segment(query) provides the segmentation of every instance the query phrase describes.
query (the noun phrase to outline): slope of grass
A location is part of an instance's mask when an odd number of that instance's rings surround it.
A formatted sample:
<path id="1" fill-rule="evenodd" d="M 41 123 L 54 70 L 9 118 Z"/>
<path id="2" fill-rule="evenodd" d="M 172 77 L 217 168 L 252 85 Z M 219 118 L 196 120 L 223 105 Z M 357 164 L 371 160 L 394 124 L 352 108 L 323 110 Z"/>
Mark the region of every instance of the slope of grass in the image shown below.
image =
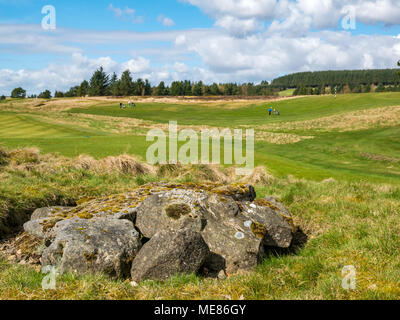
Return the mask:
<path id="1" fill-rule="evenodd" d="M 105 101 L 63 112 L 49 111 L 45 122 L 40 111 L 19 108 L 20 101 L 12 101 L 14 110 L 1 113 L 3 102 L 0 107 L 0 144 L 11 148 L 38 146 L 43 153 L 58 153 L 70 157 L 89 154 L 99 159 L 112 155 L 127 153 L 137 155 L 144 159 L 148 144 L 143 135 L 121 134 L 105 129 L 103 116 L 117 128 L 128 119 L 152 120 L 155 126 L 176 119 L 180 125 L 205 125 L 235 128 L 242 125 L 253 127 L 258 131 L 268 131 L 267 123 L 280 124 L 283 128 L 275 131 L 314 136 L 293 144 L 274 144 L 258 139 L 255 146 L 256 165 L 266 166 L 276 177 L 268 184 L 256 186 L 258 198 L 274 194 L 292 211 L 296 222 L 309 236 L 308 244 L 295 255 L 267 257 L 255 272 L 233 276 L 224 281 L 201 278 L 195 275 L 176 277 L 166 282 L 145 282 L 133 288 L 128 281 L 116 281 L 101 275 L 79 277 L 68 274 L 57 279 L 57 291 L 43 291 L 40 284 L 44 276 L 31 267 L 12 264 L 0 257 L 0 299 L 224 299 L 228 296 L 236 300 L 242 296 L 246 299 L 400 299 L 400 266 L 398 254 L 400 248 L 398 214 L 400 207 L 400 148 L 398 141 L 400 126 L 383 122 L 377 126 L 339 132 L 335 130 L 318 131 L 313 129 L 285 130 L 285 126 L 295 121 L 305 121 L 360 110 L 374 111 L 379 107 L 400 105 L 400 93 L 373 94 L 313 97 L 281 101 L 271 104 L 281 112 L 281 117 L 267 118 L 265 104 L 208 104 L 138 103 L 137 109 L 121 111 L 118 106 L 105 106 Z M 24 222 L 35 208 L 50 205 L 71 205 L 81 198 L 124 192 L 146 182 L 158 180 L 159 176 L 149 175 L 139 176 L 128 173 L 94 171 L 84 166 L 75 166 L 72 160 L 50 156 L 36 157 L 35 152 L 7 151 L 8 156 L 0 149 L 0 234 L 7 234 L 12 226 L 17 226 Z M 341 271 L 345 265 L 354 265 L 357 271 L 357 290 L 347 291 L 341 287 L 342 278 Z M 84 127 L 73 117 L 78 114 L 93 116 Z M 193 181 L 193 176 L 188 174 L 183 181 Z M 337 180 L 321 181 L 331 177 Z M 60 114 L 65 116 L 60 123 Z"/>
<path id="2" fill-rule="evenodd" d="M 59 153 L 66 156 L 77 156 L 81 154 L 88 154 L 98 158 L 126 153 L 133 154 L 145 160 L 146 150 L 151 144 L 146 141 L 145 134 L 151 127 L 141 128 L 140 124 L 131 124 L 133 130 L 140 130 L 140 136 L 129 132 L 118 134 L 118 127 L 122 125 L 129 127 L 128 121 L 145 120 L 153 120 L 154 126 L 161 125 L 171 120 L 178 120 L 178 125 L 191 124 L 206 124 L 236 128 L 242 125 L 255 128 L 256 133 L 268 131 L 268 124 L 279 124 L 278 129 L 272 129 L 276 133 L 284 132 L 313 137 L 296 143 L 286 144 L 276 144 L 260 139 L 256 141 L 255 156 L 256 164 L 265 166 L 276 175 L 283 176 L 290 174 L 315 180 L 321 180 L 331 177 L 338 179 L 399 183 L 400 149 L 397 142 L 400 131 L 398 125 L 385 126 L 384 118 L 377 126 L 367 129 L 357 129 L 341 132 L 335 130 L 317 131 L 313 129 L 289 130 L 286 125 L 301 120 L 305 122 L 336 114 L 348 114 L 355 110 L 368 110 L 373 114 L 376 108 L 391 105 L 400 105 L 400 93 L 368 94 L 339 95 L 336 100 L 332 96 L 310 97 L 276 102 L 278 108 L 281 112 L 281 117 L 267 117 L 264 105 L 245 105 L 235 104 L 234 109 L 226 102 L 219 104 L 199 104 L 138 103 L 137 109 L 120 110 L 118 106 L 104 106 L 104 100 L 90 108 L 84 107 L 59 113 L 48 113 L 46 122 L 39 116 L 41 112 L 19 113 L 0 113 L 0 119 L 3 125 L 0 129 L 0 145 L 14 148 L 35 146 L 45 153 Z M 84 127 L 73 117 L 78 114 L 91 116 Z M 108 124 L 112 123 L 113 131 L 107 131 L 104 126 L 106 119 Z M 63 123 L 59 123 L 60 115 L 64 115 Z M 51 124 L 52 114 L 56 121 Z M 390 114 L 385 116 L 390 120 Z"/>
<path id="3" fill-rule="evenodd" d="M 295 90 L 296 89 L 289 89 L 279 92 L 279 96 L 284 97 L 293 96 L 293 94 Z"/>
<path id="4" fill-rule="evenodd" d="M 167 123 L 170 121 L 177 121 L 182 125 L 205 125 L 223 127 L 233 127 L 241 125 L 264 125 L 268 123 L 307 120 L 338 114 L 349 111 L 371 109 L 386 106 L 400 105 L 400 93 L 382 93 L 380 94 L 372 93 L 370 94 L 359 94 L 339 95 L 336 99 L 332 96 L 312 96 L 303 98 L 279 101 L 268 103 L 280 111 L 281 117 L 276 117 L 268 118 L 267 113 L 267 103 L 259 103 L 251 105 L 246 105 L 242 107 L 230 108 L 228 103 L 224 106 L 213 105 L 209 105 L 157 103 L 137 103 L 136 109 L 129 109 L 121 111 L 118 105 L 92 107 L 88 108 L 72 108 L 68 113 L 80 113 L 118 117 L 122 118 L 126 117 L 140 119 L 149 120 L 161 123 Z"/>
<path id="5" fill-rule="evenodd" d="M 101 275 L 82 276 L 66 275 L 57 278 L 56 290 L 42 290 L 41 283 L 44 276 L 32 267 L 12 264 L 0 258 L 0 299 L 174 299 L 238 299 L 242 296 L 246 299 L 398 299 L 400 295 L 400 265 L 398 257 L 400 246 L 398 217 L 400 188 L 389 185 L 334 181 L 321 183 L 287 178 L 274 180 L 268 185 L 255 187 L 259 198 L 269 195 L 277 196 L 292 212 L 296 222 L 310 237 L 306 246 L 294 255 L 268 256 L 256 271 L 233 276 L 224 281 L 202 278 L 195 275 L 179 276 L 165 282 L 151 281 L 144 282 L 133 288 L 128 281 L 114 280 Z M 64 203 L 81 197 L 122 192 L 137 185 L 137 181 L 128 175 L 101 175 L 85 170 L 67 169 L 52 171 L 45 175 L 17 168 L 8 168 L 6 182 L 0 186 L 0 194 L 14 200 L 9 203 L 13 206 L 22 206 L 37 198 L 37 204 Z M 342 288 L 342 268 L 352 264 L 357 270 L 357 286 L 355 291 L 347 291 Z M 58 195 L 58 200 L 50 194 Z"/>
<path id="6" fill-rule="evenodd" d="M 288 173 L 301 177 L 305 177 L 316 180 L 332 177 L 343 180 L 358 180 L 362 179 L 371 181 L 399 183 L 400 174 L 400 148 L 397 141 L 400 134 L 400 127 L 394 127 L 339 133 L 323 133 L 310 140 L 305 140 L 295 144 L 278 145 L 256 142 L 256 165 L 264 165 L 276 174 L 283 176 Z"/>

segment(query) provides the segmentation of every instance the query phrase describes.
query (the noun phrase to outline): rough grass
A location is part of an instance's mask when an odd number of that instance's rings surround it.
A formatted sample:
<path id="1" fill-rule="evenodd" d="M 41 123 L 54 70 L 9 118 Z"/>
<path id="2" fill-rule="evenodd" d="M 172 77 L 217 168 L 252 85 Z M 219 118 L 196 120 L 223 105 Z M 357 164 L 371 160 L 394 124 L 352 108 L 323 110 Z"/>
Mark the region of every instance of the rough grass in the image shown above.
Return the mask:
<path id="1" fill-rule="evenodd" d="M 372 128 L 387 127 L 392 127 L 400 124 L 400 106 L 392 106 L 390 107 L 383 107 L 370 110 L 360 110 L 337 115 L 304 121 L 296 121 L 280 124 L 281 123 L 276 123 L 260 127 L 260 129 L 269 130 L 299 131 L 310 130 L 315 130 L 328 132 L 335 130 L 341 132 L 363 130 Z"/>
<path id="2" fill-rule="evenodd" d="M 116 281 L 101 275 L 84 276 L 66 275 L 57 278 L 57 288 L 54 292 L 41 290 L 41 282 L 44 276 L 34 267 L 19 265 L 5 261 L 6 257 L 0 260 L 0 299 L 192 299 L 396 299 L 400 298 L 400 263 L 398 257 L 400 246 L 398 215 L 400 208 L 400 188 L 397 186 L 364 182 L 342 182 L 331 179 L 321 182 L 301 180 L 289 176 L 285 178 L 259 179 L 256 188 L 259 199 L 269 194 L 277 197 L 292 211 L 296 225 L 300 226 L 309 238 L 306 246 L 295 254 L 284 255 L 280 254 L 270 256 L 253 272 L 233 276 L 224 281 L 203 278 L 193 275 L 175 277 L 167 282 L 147 281 L 134 288 L 129 281 Z M 9 199 L 8 206 L 15 206 L 14 211 L 19 211 L 24 202 L 33 208 L 42 204 L 63 204 L 67 201 L 74 201 L 84 196 L 92 196 L 122 192 L 137 185 L 137 178 L 120 173 L 113 176 L 94 173 L 81 169 L 65 168 L 37 176 L 34 171 L 8 166 L 6 184 L 11 186 L 8 190 L 20 190 L 22 194 L 5 192 L 4 183 L 1 187 L 1 197 Z M 354 265 L 357 270 L 357 290 L 347 291 L 341 287 L 343 266 Z M 182 172 L 179 168 L 160 168 L 158 173 L 168 177 L 167 173 Z M 58 200 L 49 195 L 52 191 L 59 196 Z M 24 173 L 24 181 L 16 177 Z M 36 189 L 36 196 L 30 195 Z M 32 189 L 26 190 L 28 184 Z M 261 174 L 255 173 L 256 178 Z"/>
<path id="3" fill-rule="evenodd" d="M 179 129 L 190 128 L 198 132 L 202 129 L 210 126 L 236 128 L 251 128 L 255 130 L 256 140 L 255 146 L 256 150 L 255 156 L 256 166 L 266 166 L 274 175 L 283 177 L 289 174 L 313 180 L 323 180 L 330 177 L 340 180 L 355 180 L 366 179 L 377 182 L 400 182 L 400 164 L 396 161 L 387 162 L 380 160 L 400 158 L 398 139 L 400 124 L 399 111 L 400 93 L 341 94 L 336 99 L 331 95 L 321 96 L 303 97 L 272 102 L 272 106 L 281 111 L 281 117 L 267 117 L 266 106 L 272 101 L 204 101 L 156 99 L 147 99 L 137 102 L 137 108 L 121 111 L 118 106 L 118 99 L 97 98 L 83 99 L 57 99 L 48 101 L 24 100 L 8 100 L 0 105 L 0 121 L 5 125 L 0 127 L 0 144 L 10 148 L 37 147 L 44 153 L 58 153 L 70 157 L 77 157 L 83 154 L 89 155 L 98 160 L 112 156 L 116 157 L 122 154 L 129 154 L 141 159 L 145 159 L 147 149 L 152 143 L 145 140 L 146 133 L 153 128 L 158 128 L 168 131 L 168 120 L 178 120 Z M 44 106 L 34 106 L 38 103 L 44 103 Z"/>
<path id="4" fill-rule="evenodd" d="M 55 205 L 64 206 L 73 205 L 82 198 L 98 196 L 124 192 L 134 187 L 150 182 L 161 180 L 186 181 L 227 183 L 240 180 L 235 174 L 234 168 L 223 169 L 218 166 L 212 165 L 195 166 L 169 165 L 155 167 L 141 162 L 129 155 L 112 156 L 97 160 L 90 156 L 82 155 L 74 159 L 52 155 L 41 155 L 38 150 L 33 148 L 9 150 L 0 147 L 0 239 L 27 221 L 30 215 L 36 208 Z M 252 175 L 244 179 L 250 181 L 265 181 L 272 179 L 264 169 L 257 169 Z"/>
<path id="5" fill-rule="evenodd" d="M 0 263 L 0 299 L 238 299 L 242 296 L 246 299 L 400 299 L 400 248 L 398 214 L 400 207 L 400 151 L 398 140 L 400 133 L 399 111 L 400 93 L 374 94 L 310 97 L 279 101 L 272 103 L 282 113 L 281 117 L 267 117 L 265 103 L 258 101 L 193 102 L 148 100 L 139 103 L 136 111 L 120 113 L 116 100 L 92 99 L 66 99 L 47 102 L 28 100 L 1 103 L 0 122 L 6 126 L 0 128 L 0 143 L 11 149 L 0 149 L 0 235 L 4 236 L 27 219 L 35 208 L 51 205 L 74 205 L 78 199 L 121 193 L 148 182 L 163 180 L 228 182 L 237 179 L 232 168 L 221 169 L 213 166 L 164 166 L 155 168 L 142 165 L 137 159 L 143 159 L 147 148 L 143 135 L 151 127 L 165 127 L 168 120 L 178 120 L 179 124 L 197 129 L 201 126 L 256 128 L 256 165 L 260 167 L 241 181 L 255 184 L 259 199 L 269 194 L 278 197 L 293 212 L 296 222 L 310 238 L 306 246 L 295 255 L 271 255 L 255 272 L 231 277 L 224 281 L 199 278 L 195 275 L 177 277 L 164 283 L 147 281 L 134 288 L 128 282 L 114 281 L 100 275 L 81 277 L 67 275 L 59 278 L 56 291 L 41 291 L 42 275 L 33 268 L 8 262 L 6 257 Z M 357 291 L 347 291 L 341 288 L 341 271 L 346 264 L 357 267 Z M 278 144 L 287 138 L 290 144 Z M 47 155 L 58 151 L 62 156 Z"/>

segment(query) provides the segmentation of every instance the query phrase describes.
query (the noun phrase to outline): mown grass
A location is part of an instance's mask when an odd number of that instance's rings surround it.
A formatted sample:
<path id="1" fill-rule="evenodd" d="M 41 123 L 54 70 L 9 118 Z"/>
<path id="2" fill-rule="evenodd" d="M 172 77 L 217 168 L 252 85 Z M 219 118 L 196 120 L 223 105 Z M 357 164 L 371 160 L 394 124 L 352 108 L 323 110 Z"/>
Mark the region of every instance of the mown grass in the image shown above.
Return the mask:
<path id="1" fill-rule="evenodd" d="M 358 110 L 362 110 L 380 107 L 398 105 L 400 100 L 400 93 L 372 93 L 370 94 L 358 94 L 338 95 L 336 99 L 332 96 L 312 96 L 303 98 L 264 103 L 245 104 L 241 107 L 230 108 L 229 102 L 219 106 L 214 104 L 207 105 L 187 104 L 161 103 L 137 103 L 136 108 L 121 111 L 118 104 L 107 106 L 97 106 L 86 108 L 72 108 L 68 113 L 79 113 L 108 116 L 118 117 L 122 118 L 129 117 L 138 119 L 149 120 L 161 123 L 167 123 L 172 120 L 182 125 L 204 125 L 224 127 L 234 127 L 240 125 L 264 125 L 270 123 L 275 123 L 291 121 L 309 120 L 332 115 Z M 282 116 L 268 118 L 268 110 L 267 105 L 277 108 L 280 112 Z"/>
<path id="2" fill-rule="evenodd" d="M 309 121 L 332 115 L 348 114 L 356 110 L 366 110 L 375 113 L 377 108 L 390 105 L 400 105 L 400 94 L 394 93 L 339 95 L 336 100 L 333 96 L 310 97 L 275 102 L 281 113 L 281 117 L 267 117 L 265 104 L 242 105 L 235 103 L 235 107 L 231 108 L 228 102 L 209 104 L 138 103 L 136 109 L 119 110 L 119 106 L 105 106 L 103 100 L 90 107 L 82 107 L 60 112 L 52 111 L 46 113 L 47 121 L 38 116 L 44 114 L 40 110 L 27 113 L 15 103 L 15 112 L 0 113 L 0 120 L 4 125 L 0 130 L 0 145 L 15 148 L 36 146 L 44 153 L 58 153 L 71 157 L 88 154 L 98 158 L 126 153 L 135 155 L 144 160 L 151 142 L 146 142 L 145 134 L 150 128 L 141 128 L 140 124 L 132 124 L 132 130 L 125 133 L 118 133 L 118 126 L 125 125 L 125 120 L 152 120 L 155 127 L 164 124 L 170 120 L 177 120 L 181 130 L 186 125 L 206 124 L 234 128 L 242 126 L 254 128 L 257 133 L 268 132 L 269 125 L 275 134 L 283 134 L 282 140 L 286 132 L 296 135 L 314 137 L 297 143 L 285 144 L 276 144 L 256 138 L 255 157 L 256 165 L 265 166 L 275 175 L 283 177 L 288 174 L 313 180 L 321 180 L 331 177 L 348 180 L 368 179 L 372 181 L 398 183 L 400 175 L 400 152 L 397 141 L 399 132 L 398 125 L 385 126 L 385 122 L 374 126 L 340 132 L 333 130 L 318 131 L 312 128 L 289 130 L 286 127 L 295 121 Z M 94 119 L 87 119 L 86 127 L 80 126 L 79 120 L 73 117 L 79 115 L 92 115 Z M 114 131 L 107 130 L 100 125 L 106 121 L 112 126 Z M 61 115 L 65 123 L 58 123 Z M 52 117 L 58 121 L 51 122 Z M 70 106 L 74 105 L 73 99 Z"/>

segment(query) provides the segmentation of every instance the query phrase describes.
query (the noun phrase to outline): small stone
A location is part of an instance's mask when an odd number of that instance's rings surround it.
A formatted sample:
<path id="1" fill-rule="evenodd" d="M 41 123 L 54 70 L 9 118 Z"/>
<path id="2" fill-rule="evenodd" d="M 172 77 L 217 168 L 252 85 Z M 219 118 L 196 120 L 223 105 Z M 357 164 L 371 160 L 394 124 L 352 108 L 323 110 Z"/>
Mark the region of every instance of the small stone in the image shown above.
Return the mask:
<path id="1" fill-rule="evenodd" d="M 134 281 L 131 281 L 130 284 L 132 287 L 138 287 L 138 283 Z"/>
<path id="2" fill-rule="evenodd" d="M 9 262 L 15 262 L 16 260 L 16 256 L 14 255 L 9 256 L 7 259 Z"/>
<path id="3" fill-rule="evenodd" d="M 223 280 L 224 280 L 228 277 L 227 276 L 224 270 L 221 270 L 218 275 L 218 279 Z"/>

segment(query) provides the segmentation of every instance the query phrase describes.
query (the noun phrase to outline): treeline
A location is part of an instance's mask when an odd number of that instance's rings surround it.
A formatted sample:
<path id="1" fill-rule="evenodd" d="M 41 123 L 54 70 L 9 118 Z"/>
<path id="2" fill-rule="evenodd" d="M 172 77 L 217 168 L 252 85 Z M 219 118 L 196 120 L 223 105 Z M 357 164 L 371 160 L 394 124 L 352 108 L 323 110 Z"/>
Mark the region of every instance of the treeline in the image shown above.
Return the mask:
<path id="1" fill-rule="evenodd" d="M 71 87 L 67 92 L 55 91 L 54 98 L 71 97 L 98 96 L 271 96 L 276 95 L 281 91 L 289 89 L 295 89 L 293 95 L 309 95 L 358 93 L 400 91 L 400 78 L 397 69 L 369 70 L 307 72 L 297 73 L 278 78 L 270 84 L 264 80 L 260 84 L 248 83 L 241 84 L 235 83 L 214 83 L 210 85 L 205 84 L 201 81 L 193 82 L 188 80 L 182 81 L 173 81 L 169 87 L 163 80 L 155 87 L 147 80 L 140 79 L 134 80 L 129 70 L 124 71 L 119 79 L 116 73 L 109 75 L 101 67 L 92 74 L 91 80 L 85 80 L 79 85 Z M 26 98 L 26 91 L 22 88 L 15 88 L 11 94 L 11 98 Z M 48 89 L 37 95 L 31 95 L 30 98 L 41 98 L 48 99 L 52 98 L 52 94 Z"/>
<path id="2" fill-rule="evenodd" d="M 132 75 L 129 70 L 124 71 L 119 79 L 115 73 L 111 76 L 105 73 L 102 67 L 96 70 L 89 81 L 83 81 L 80 85 L 72 87 L 67 92 L 55 91 L 55 98 L 68 97 L 99 96 L 222 96 L 270 96 L 276 94 L 278 90 L 274 90 L 266 80 L 258 84 L 248 83 L 244 84 L 230 83 L 220 84 L 214 83 L 210 85 L 206 85 L 202 81 L 194 82 L 188 80 L 182 81 L 173 81 L 169 87 L 163 80 L 156 86 L 152 86 L 148 80 L 139 79 L 133 80 Z"/>
<path id="3" fill-rule="evenodd" d="M 343 87 L 347 85 L 353 87 L 373 85 L 378 86 L 380 85 L 385 86 L 397 86 L 400 84 L 399 71 L 398 69 L 378 69 L 376 70 L 358 70 L 330 71 L 308 72 L 297 73 L 284 76 L 273 80 L 272 85 L 274 88 L 278 88 L 282 90 L 293 88 L 307 87 L 311 88 L 332 87 L 339 86 Z"/>
<path id="4" fill-rule="evenodd" d="M 377 86 L 368 84 L 366 85 L 351 85 L 351 84 L 332 86 L 310 87 L 300 86 L 296 88 L 293 94 L 294 96 L 301 95 L 312 95 L 335 94 L 341 94 L 358 93 L 381 92 L 400 92 L 400 85 L 384 86 L 382 83 Z"/>

